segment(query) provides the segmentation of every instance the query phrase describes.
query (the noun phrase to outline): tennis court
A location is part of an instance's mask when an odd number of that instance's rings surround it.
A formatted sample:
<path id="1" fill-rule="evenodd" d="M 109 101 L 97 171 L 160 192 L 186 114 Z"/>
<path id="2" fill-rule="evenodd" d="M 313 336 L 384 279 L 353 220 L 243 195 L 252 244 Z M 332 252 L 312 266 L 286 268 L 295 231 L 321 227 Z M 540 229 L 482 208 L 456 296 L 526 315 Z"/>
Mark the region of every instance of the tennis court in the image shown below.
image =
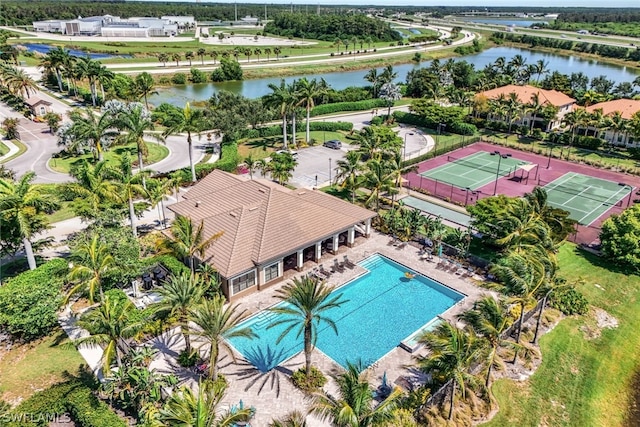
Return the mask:
<path id="1" fill-rule="evenodd" d="M 502 155 L 481 151 L 462 158 L 456 158 L 452 156 L 447 157 L 449 163 L 421 173 L 423 177 L 447 183 L 463 189 L 467 188 L 471 190 L 475 190 L 496 180 L 496 176 L 505 177 L 517 171 L 519 166 L 531 163 L 506 155 Z"/>
<path id="2" fill-rule="evenodd" d="M 628 185 L 576 173 L 569 172 L 544 186 L 548 196 L 548 203 L 553 206 L 570 212 L 570 217 L 583 225 L 589 225 L 614 206 L 620 206 L 625 198 L 634 188 Z"/>

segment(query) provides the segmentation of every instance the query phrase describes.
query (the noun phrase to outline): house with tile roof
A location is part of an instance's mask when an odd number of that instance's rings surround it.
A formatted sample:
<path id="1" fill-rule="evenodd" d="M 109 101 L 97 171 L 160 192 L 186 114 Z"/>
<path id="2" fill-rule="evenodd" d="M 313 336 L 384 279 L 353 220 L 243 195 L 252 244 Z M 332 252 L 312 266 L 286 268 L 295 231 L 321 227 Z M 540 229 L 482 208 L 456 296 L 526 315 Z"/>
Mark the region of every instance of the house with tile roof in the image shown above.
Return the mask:
<path id="1" fill-rule="evenodd" d="M 561 126 L 564 116 L 573 110 L 577 100 L 561 92 L 553 90 L 547 90 L 529 85 L 514 85 L 512 84 L 501 87 L 481 92 L 475 95 L 478 98 L 482 98 L 490 100 L 496 100 L 502 97 L 508 97 L 511 93 L 515 93 L 520 103 L 524 105 L 531 103 L 534 96 L 536 94 L 541 105 L 550 105 L 557 108 L 557 112 L 555 116 L 547 122 L 540 117 L 535 117 L 535 122 L 534 126 L 548 132 Z M 534 118 L 532 112 L 528 111 L 518 120 L 513 123 L 517 125 L 531 126 L 531 122 Z M 493 120 L 502 120 L 499 118 L 490 116 L 489 118 Z"/>
<path id="2" fill-rule="evenodd" d="M 193 186 L 180 202 L 167 207 L 177 215 L 187 217 L 197 224 L 203 223 L 205 239 L 222 231 L 222 236 L 207 250 L 201 262 L 207 262 L 215 268 L 220 276 L 222 289 L 227 298 L 232 301 L 282 281 L 286 270 L 301 270 L 305 262 L 319 262 L 324 250 L 336 253 L 341 245 L 352 246 L 357 236 L 369 237 L 371 230 L 371 221 L 376 213 L 316 190 L 298 189 L 292 190 L 264 179 L 250 179 L 214 169 L 209 175 Z"/>
<path id="3" fill-rule="evenodd" d="M 586 108 L 586 112 L 593 113 L 597 110 L 601 110 L 603 116 L 613 117 L 618 116 L 622 119 L 628 121 L 632 119 L 635 114 L 640 114 L 640 100 L 626 99 L 619 99 L 603 102 L 591 105 Z M 610 127 L 601 133 L 600 137 L 612 144 L 630 147 L 636 147 L 638 144 L 637 138 L 632 133 L 615 129 L 615 125 Z"/>

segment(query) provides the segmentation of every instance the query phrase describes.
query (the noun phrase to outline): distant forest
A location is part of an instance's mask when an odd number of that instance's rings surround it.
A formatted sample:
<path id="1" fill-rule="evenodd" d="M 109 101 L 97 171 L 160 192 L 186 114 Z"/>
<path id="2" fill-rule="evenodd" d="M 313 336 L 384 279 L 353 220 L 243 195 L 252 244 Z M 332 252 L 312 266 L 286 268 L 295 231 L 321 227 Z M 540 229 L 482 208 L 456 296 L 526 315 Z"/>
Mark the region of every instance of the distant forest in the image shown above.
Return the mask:
<path id="1" fill-rule="evenodd" d="M 352 36 L 370 38 L 374 41 L 397 41 L 403 38 L 397 31 L 390 28 L 389 24 L 381 20 L 368 17 L 362 14 L 339 14 L 335 13 L 322 15 L 310 14 L 299 14 L 283 13 L 275 16 L 273 20 L 265 26 L 265 32 L 286 37 L 301 37 L 329 41 L 333 41 L 337 38 L 354 37 Z"/>
<path id="2" fill-rule="evenodd" d="M 192 15 L 199 21 L 216 20 L 230 21 L 235 18 L 234 4 L 182 2 L 135 2 L 119 0 L 108 1 L 78 0 L 1 0 L 0 5 L 0 24 L 30 25 L 34 20 L 57 19 L 72 19 L 79 16 L 83 17 L 110 14 L 125 18 L 135 16 Z M 640 22 L 640 9 L 584 8 L 497 7 L 485 7 L 436 6 L 430 7 L 406 6 L 349 6 L 336 4 L 334 5 L 320 5 L 320 13 L 344 13 L 358 9 L 389 15 L 399 12 L 410 14 L 421 12 L 437 17 L 481 10 L 493 13 L 499 12 L 514 13 L 560 13 L 558 22 L 592 23 L 603 22 Z M 316 14 L 317 4 L 301 5 L 271 4 L 269 0 L 264 3 L 253 3 L 249 4 L 238 2 L 237 9 L 239 18 L 248 15 L 264 18 L 264 5 L 267 4 L 267 11 L 269 19 L 280 13 L 293 11 L 302 14 Z"/>

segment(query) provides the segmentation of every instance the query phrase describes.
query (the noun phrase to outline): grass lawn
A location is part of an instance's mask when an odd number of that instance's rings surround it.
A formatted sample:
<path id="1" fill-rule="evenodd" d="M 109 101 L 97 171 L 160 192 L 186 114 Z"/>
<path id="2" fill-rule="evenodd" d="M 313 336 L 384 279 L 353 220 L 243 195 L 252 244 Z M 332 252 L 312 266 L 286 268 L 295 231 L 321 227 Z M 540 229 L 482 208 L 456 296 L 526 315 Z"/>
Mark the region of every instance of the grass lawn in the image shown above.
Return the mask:
<path id="1" fill-rule="evenodd" d="M 61 221 L 72 218 L 76 216 L 71 207 L 71 202 L 67 201 L 59 201 L 60 208 L 54 212 L 48 215 L 48 219 L 50 223 L 53 223 Z M 46 194 L 51 194 L 53 197 L 57 197 L 60 193 L 60 188 L 61 184 L 35 184 L 36 187 Z"/>
<path id="2" fill-rule="evenodd" d="M 46 389 L 51 385 L 65 380 L 64 372 L 76 373 L 80 365 L 84 363 L 84 359 L 75 348 L 61 345 L 68 342 L 67 335 L 59 329 L 50 336 L 26 345 L 16 345 L 8 352 L 0 352 L 0 399 L 9 402 L 15 402 L 29 397 L 39 390 Z"/>
<path id="3" fill-rule="evenodd" d="M 603 329 L 599 337 L 589 339 L 586 331 L 597 331 L 593 311 L 584 317 L 564 319 L 552 332 L 542 337 L 541 346 L 543 361 L 541 366 L 531 378 L 524 382 L 498 380 L 492 388 L 501 408 L 496 416 L 487 426 L 517 425 L 522 426 L 606 426 L 611 427 L 628 425 L 625 419 L 632 391 L 631 386 L 634 374 L 640 366 L 640 337 L 637 326 L 640 321 L 640 277 L 610 270 L 606 261 L 595 256 L 579 251 L 571 244 L 564 244 L 559 252 L 560 275 L 571 281 L 584 279 L 585 283 L 579 287 L 593 306 L 602 308 L 618 320 L 619 326 L 614 329 Z"/>
<path id="4" fill-rule="evenodd" d="M 13 155 L 1 161 L 0 160 L 0 164 L 5 163 L 19 156 L 24 153 L 27 149 L 27 147 L 21 142 L 17 140 L 12 140 L 12 143 L 18 147 L 18 151 Z M 6 145 L 2 144 L 7 150 L 8 152 L 8 148 Z"/>
<path id="5" fill-rule="evenodd" d="M 0 156 L 2 156 L 6 154 L 9 150 L 9 149 L 5 144 L 0 141 Z"/>
<path id="6" fill-rule="evenodd" d="M 68 173 L 73 165 L 77 164 L 81 164 L 83 160 L 93 161 L 93 154 L 85 154 L 85 155 L 56 158 L 50 159 L 48 164 L 50 168 L 57 172 Z M 163 145 L 158 143 L 148 142 L 149 153 L 145 162 L 145 167 L 152 167 L 153 164 L 165 158 L 169 155 L 169 150 Z M 115 147 L 104 153 L 104 159 L 108 162 L 116 164 L 117 157 L 128 151 L 133 161 L 137 165 L 137 152 L 135 144 L 128 145 Z"/>
<path id="7" fill-rule="evenodd" d="M 259 138 L 248 140 L 238 145 L 238 155 L 243 159 L 250 155 L 255 159 L 262 159 L 270 156 L 272 152 L 282 149 L 282 136 L 272 136 L 274 137 Z M 311 131 L 310 134 L 311 139 L 316 141 L 316 144 L 321 144 L 325 141 L 336 139 L 340 140 L 344 142 L 348 142 L 344 133 L 340 132 L 326 131 Z M 298 142 L 306 140 L 306 132 L 303 124 L 301 132 L 297 127 L 296 138 Z"/>

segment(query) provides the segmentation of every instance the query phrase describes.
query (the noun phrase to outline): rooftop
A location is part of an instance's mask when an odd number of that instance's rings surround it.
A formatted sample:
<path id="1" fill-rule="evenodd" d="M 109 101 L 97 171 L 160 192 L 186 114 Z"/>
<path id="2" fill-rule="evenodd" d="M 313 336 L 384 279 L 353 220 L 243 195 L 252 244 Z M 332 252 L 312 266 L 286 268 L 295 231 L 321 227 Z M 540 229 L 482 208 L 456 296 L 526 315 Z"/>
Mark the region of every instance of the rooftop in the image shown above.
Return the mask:
<path id="1" fill-rule="evenodd" d="M 547 90 L 528 85 L 521 86 L 519 85 L 508 85 L 501 87 L 482 92 L 477 95 L 483 96 L 489 99 L 497 99 L 502 95 L 507 96 L 512 93 L 515 93 L 521 103 L 527 103 L 531 102 L 532 96 L 538 94 L 540 103 L 545 104 L 549 104 L 558 107 L 575 103 L 576 100 L 561 92 L 553 90 Z"/>
<path id="2" fill-rule="evenodd" d="M 620 99 L 598 103 L 587 107 L 586 110 L 590 113 L 601 108 L 604 116 L 611 115 L 619 111 L 624 119 L 631 119 L 634 114 L 640 111 L 640 100 L 624 99 Z"/>
<path id="3" fill-rule="evenodd" d="M 331 236 L 369 218 L 375 217 L 376 213 L 316 190 L 292 190 L 267 180 L 259 179 L 251 180 L 215 169 L 184 196 L 185 200 L 170 206 L 169 209 L 198 223 L 203 222 L 205 238 L 222 231 L 223 235 L 206 251 L 205 258 L 225 277 L 231 277 L 256 266 L 306 247 Z"/>

